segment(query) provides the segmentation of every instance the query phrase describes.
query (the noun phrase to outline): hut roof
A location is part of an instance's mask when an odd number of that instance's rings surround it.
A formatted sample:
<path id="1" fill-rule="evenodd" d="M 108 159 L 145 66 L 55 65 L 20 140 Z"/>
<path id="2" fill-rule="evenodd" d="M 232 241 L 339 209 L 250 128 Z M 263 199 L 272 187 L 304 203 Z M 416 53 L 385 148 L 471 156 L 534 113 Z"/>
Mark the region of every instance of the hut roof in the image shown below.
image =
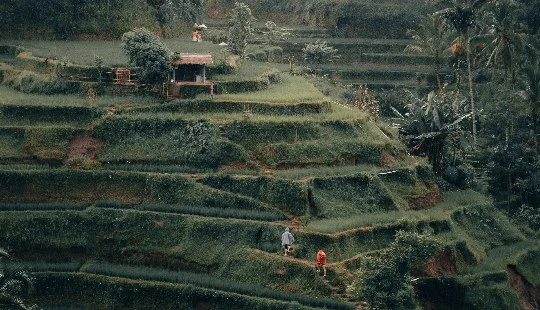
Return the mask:
<path id="1" fill-rule="evenodd" d="M 193 54 L 181 53 L 172 63 L 173 65 L 190 64 L 212 64 L 213 62 L 212 56 L 209 54 Z"/>

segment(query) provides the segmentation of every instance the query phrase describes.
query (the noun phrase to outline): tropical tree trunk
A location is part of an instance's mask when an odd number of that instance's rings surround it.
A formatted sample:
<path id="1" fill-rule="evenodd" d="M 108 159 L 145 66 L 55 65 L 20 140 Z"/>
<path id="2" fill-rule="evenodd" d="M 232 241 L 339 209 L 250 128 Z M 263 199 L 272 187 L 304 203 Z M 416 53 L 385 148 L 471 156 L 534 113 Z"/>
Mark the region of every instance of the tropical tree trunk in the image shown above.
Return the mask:
<path id="1" fill-rule="evenodd" d="M 466 57 L 468 73 L 469 90 L 469 94 L 471 106 L 472 127 L 473 143 L 476 147 L 477 142 L 476 131 L 476 115 L 474 99 L 473 90 L 472 74 L 470 56 L 470 41 L 468 38 L 466 41 Z"/>
<path id="2" fill-rule="evenodd" d="M 435 71 L 437 83 L 439 91 L 442 91 L 442 84 L 440 76 L 441 67 L 440 60 L 440 56 L 439 52 L 436 52 L 435 57 Z"/>

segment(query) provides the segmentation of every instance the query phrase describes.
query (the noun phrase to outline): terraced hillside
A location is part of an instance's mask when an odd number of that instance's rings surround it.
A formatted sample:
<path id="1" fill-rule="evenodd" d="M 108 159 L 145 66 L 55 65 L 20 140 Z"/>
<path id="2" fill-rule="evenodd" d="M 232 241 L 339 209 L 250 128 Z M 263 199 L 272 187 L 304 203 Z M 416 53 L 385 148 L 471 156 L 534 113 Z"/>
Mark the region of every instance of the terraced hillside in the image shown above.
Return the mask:
<path id="1" fill-rule="evenodd" d="M 86 97 L 85 87 L 93 84 L 65 74 L 61 87 L 53 83 L 47 70 L 56 64 L 45 62 L 45 58 L 9 55 L 14 49 L 4 49 L 0 91 L 0 246 L 7 248 L 33 272 L 36 287 L 29 300 L 47 309 L 355 309 L 346 287 L 354 281 L 365 259 L 381 254 L 392 244 L 398 231 L 429 233 L 443 242 L 443 249 L 425 265 L 415 267 L 413 284 L 423 309 L 518 309 L 533 306 L 535 301 L 527 293 L 538 287 L 537 259 L 539 246 L 536 234 L 520 230 L 498 211 L 484 195 L 470 191 L 443 192 L 436 186 L 430 166 L 421 158 L 410 157 L 397 139 L 395 129 L 372 120 L 363 111 L 352 109 L 327 98 L 302 76 L 292 76 L 278 64 L 265 64 L 247 61 L 233 74 L 216 74 L 210 77 L 222 87 L 213 99 L 203 93 L 194 98 L 165 102 L 155 97 L 116 95 L 108 88 L 94 102 Z M 316 249 L 324 248 L 329 257 L 328 276 L 324 279 L 313 272 Z M 280 234 L 289 226 L 297 240 L 291 257 L 284 257 L 280 249 Z M 40 95 L 40 87 L 64 90 L 75 94 Z M 87 77 L 97 72 L 93 66 L 75 67 L 71 68 Z M 254 90 L 235 94 L 234 88 Z"/>
<path id="2" fill-rule="evenodd" d="M 435 60 L 430 56 L 404 52 L 406 46 L 414 42 L 405 35 L 398 38 L 389 38 L 364 36 L 365 32 L 361 32 L 351 37 L 336 36 L 332 31 L 324 27 L 302 26 L 286 24 L 278 25 L 278 29 L 287 35 L 282 39 L 272 43 L 281 49 L 278 54 L 267 47 L 266 28 L 261 24 L 256 29 L 256 34 L 251 42 L 262 47 L 251 48 L 257 52 L 248 53 L 248 57 L 255 60 L 289 64 L 291 60 L 295 68 L 309 67 L 307 71 L 322 76 L 326 75 L 334 82 L 338 82 L 345 85 L 367 85 L 370 89 L 385 90 L 390 90 L 402 88 L 432 88 L 437 85 L 434 70 Z M 308 44 L 312 44 L 318 41 L 326 43 L 330 46 L 338 50 L 338 56 L 332 63 L 309 66 L 304 62 L 302 49 Z M 227 25 L 226 20 L 218 19 L 211 19 L 206 21 L 211 33 L 226 33 Z M 441 78 L 449 83 L 453 78 L 452 73 L 443 70 Z M 261 50 L 266 51 L 266 55 L 261 55 Z"/>

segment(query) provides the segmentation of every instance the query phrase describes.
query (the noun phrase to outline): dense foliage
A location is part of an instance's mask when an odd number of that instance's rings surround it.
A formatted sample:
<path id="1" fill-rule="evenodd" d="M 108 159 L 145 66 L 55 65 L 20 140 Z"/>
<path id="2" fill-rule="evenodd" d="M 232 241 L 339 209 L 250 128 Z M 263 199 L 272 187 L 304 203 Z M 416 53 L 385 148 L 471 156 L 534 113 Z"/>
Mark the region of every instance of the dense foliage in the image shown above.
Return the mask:
<path id="1" fill-rule="evenodd" d="M 248 42 L 248 40 L 253 33 L 254 29 L 253 23 L 255 20 L 251 12 L 251 9 L 245 4 L 240 2 L 236 2 L 233 10 L 230 22 L 232 26 L 231 26 L 229 30 L 228 43 L 228 48 L 232 53 L 243 57 L 245 53 Z"/>
<path id="2" fill-rule="evenodd" d="M 30 306 L 22 298 L 30 292 L 33 288 L 34 283 L 32 278 L 27 271 L 23 269 L 19 265 L 11 263 L 11 257 L 6 250 L 0 247 L 0 308 L 4 309 L 23 310 L 37 310 L 38 308 L 36 305 Z"/>
<path id="3" fill-rule="evenodd" d="M 411 270 L 424 262 L 441 249 L 441 245 L 439 241 L 428 235 L 399 231 L 396 235 L 395 240 L 388 248 L 365 259 L 357 275 L 358 277 L 349 289 L 352 295 L 361 300 L 366 300 L 375 309 L 413 309 L 417 307 L 414 290 L 412 284 L 410 274 Z"/>
<path id="4" fill-rule="evenodd" d="M 438 76 L 439 70 L 454 70 L 454 79 L 438 80 L 438 89 L 422 101 L 417 101 L 418 113 L 410 109 L 414 106 L 409 103 L 406 116 L 410 118 L 403 130 L 412 153 L 423 153 L 429 157 L 435 171 L 439 173 L 448 181 L 461 187 L 475 186 L 474 178 L 480 176 L 486 178 L 489 191 L 510 214 L 523 214 L 524 210 L 540 210 L 539 181 L 538 123 L 540 102 L 539 64 L 540 46 L 538 42 L 538 22 L 529 18 L 536 13 L 534 5 L 528 1 L 501 0 L 497 1 L 434 1 L 433 14 L 426 19 L 426 25 L 417 30 L 409 32 L 415 41 L 408 49 L 439 57 L 444 56 L 445 48 L 453 54 L 447 58 L 450 65 L 446 68 L 438 66 L 434 68 Z M 464 97 L 462 77 L 467 72 L 468 95 Z M 443 104 L 433 105 L 437 100 Z"/>
<path id="5" fill-rule="evenodd" d="M 41 39 L 48 38 L 68 39 L 87 36 L 102 38 L 117 38 L 133 27 L 146 27 L 155 31 L 158 25 L 155 14 L 146 0 L 126 0 L 116 1 L 104 0 L 90 1 L 68 0 L 48 1 L 22 0 L 6 0 L 0 2 L 0 32 L 2 36 L 28 37 Z"/>
<path id="6" fill-rule="evenodd" d="M 131 64 L 139 68 L 140 82 L 152 85 L 156 85 L 161 83 L 166 80 L 169 73 L 172 69 L 171 64 L 172 52 L 160 41 L 158 37 L 148 30 L 144 28 L 136 28 L 129 32 L 125 33 L 122 37 L 122 46 L 129 59 Z"/>
<path id="7" fill-rule="evenodd" d="M 307 44 L 302 50 L 304 59 L 308 64 L 313 65 L 322 64 L 326 63 L 331 62 L 338 57 L 337 52 L 339 51 L 326 43 L 328 42 L 316 40 L 316 42 Z"/>

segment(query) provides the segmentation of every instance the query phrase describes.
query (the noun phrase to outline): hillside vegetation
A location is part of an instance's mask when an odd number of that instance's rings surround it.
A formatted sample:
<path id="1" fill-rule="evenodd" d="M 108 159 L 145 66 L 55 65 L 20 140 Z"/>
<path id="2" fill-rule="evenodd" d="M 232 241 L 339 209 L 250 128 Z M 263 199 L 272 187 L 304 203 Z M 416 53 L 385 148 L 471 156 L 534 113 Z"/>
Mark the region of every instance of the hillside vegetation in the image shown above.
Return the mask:
<path id="1" fill-rule="evenodd" d="M 206 69 L 207 77 L 216 84 L 213 98 L 206 88 L 187 88 L 182 98 L 169 100 L 148 89 L 112 84 L 112 68 L 128 66 L 118 41 L 20 41 L 32 20 L 11 20 L 22 28 L 13 29 L 11 40 L 0 41 L 0 244 L 18 259 L 2 265 L 15 264 L 31 272 L 35 290 L 24 299 L 44 309 L 363 309 L 373 306 L 365 303 L 368 290 L 362 283 L 374 283 L 373 289 L 398 284 L 397 295 L 385 298 L 424 309 L 534 309 L 538 304 L 540 242 L 537 231 L 517 225 L 483 193 L 443 183 L 426 157 L 412 156 L 400 140 L 397 126 L 360 108 L 340 102 L 330 95 L 338 82 L 377 85 L 383 94 L 388 87 L 420 88 L 436 81 L 426 68 L 434 59 L 404 54 L 404 25 L 412 24 L 422 9 L 404 9 L 416 6 L 416 1 L 323 1 L 257 2 L 246 2 L 268 19 L 296 21 L 305 25 L 290 27 L 296 36 L 280 43 L 278 57 L 256 38 L 243 60 L 228 57 L 223 49 L 211 42 L 193 43 L 186 37 L 163 40 L 172 51 L 211 53 L 216 61 Z M 158 32 L 163 30 L 146 0 L 131 6 L 145 9 L 133 20 L 127 3 L 94 2 L 97 16 L 88 14 L 89 2 L 77 8 L 83 11 L 72 36 L 91 34 L 112 38 L 127 30 L 99 13 L 106 9 L 131 17 L 128 26 L 145 26 Z M 291 70 L 285 59 L 299 57 L 303 43 L 328 34 L 334 25 L 346 37 L 363 28 L 362 38 L 327 38 L 342 54 L 335 64 L 317 66 L 304 75 L 298 67 Z M 206 4 L 210 29 L 222 30 L 221 20 L 232 2 L 215 0 Z M 296 239 L 290 256 L 283 256 L 280 237 L 288 226 Z M 328 257 L 326 278 L 314 271 L 315 255 L 321 247 Z M 55 36 L 59 30 L 45 22 L 38 33 Z M 397 26 L 373 29 L 381 17 Z M 85 25 L 102 17 L 114 24 Z M 23 1 L 10 8 L 23 10 L 29 1 Z M 45 19 L 47 6 L 33 20 Z M 98 91 L 95 98 L 88 96 L 90 89 Z M 385 299 L 381 291 L 373 300 Z"/>

